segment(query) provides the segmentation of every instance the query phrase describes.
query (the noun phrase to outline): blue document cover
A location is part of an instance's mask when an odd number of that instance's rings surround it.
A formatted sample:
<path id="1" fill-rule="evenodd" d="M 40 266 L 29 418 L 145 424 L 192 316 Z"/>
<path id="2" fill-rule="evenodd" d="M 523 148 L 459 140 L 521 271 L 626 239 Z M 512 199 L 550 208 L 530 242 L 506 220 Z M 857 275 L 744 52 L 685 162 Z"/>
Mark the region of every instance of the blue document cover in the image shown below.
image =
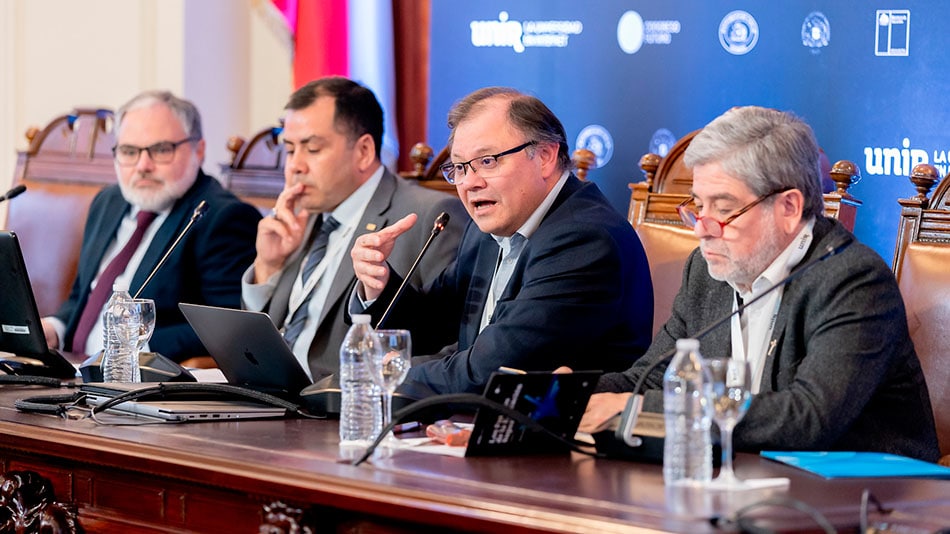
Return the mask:
<path id="1" fill-rule="evenodd" d="M 842 451 L 820 452 L 770 451 L 762 451 L 760 456 L 811 472 L 826 478 L 894 477 L 950 478 L 950 468 L 898 455 L 873 452 L 848 452 Z"/>

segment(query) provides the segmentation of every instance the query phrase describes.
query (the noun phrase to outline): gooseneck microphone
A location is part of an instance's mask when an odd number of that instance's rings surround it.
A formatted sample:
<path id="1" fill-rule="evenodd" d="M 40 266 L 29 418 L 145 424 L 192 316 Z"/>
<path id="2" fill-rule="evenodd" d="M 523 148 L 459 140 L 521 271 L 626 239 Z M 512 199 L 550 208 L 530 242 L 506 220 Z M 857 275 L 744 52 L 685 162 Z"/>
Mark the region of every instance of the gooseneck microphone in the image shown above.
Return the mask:
<path id="1" fill-rule="evenodd" d="M 434 222 L 430 235 L 409 270 L 406 274 L 380 319 L 375 325 L 375 329 L 379 329 L 388 316 L 394 305 L 397 301 L 422 258 L 436 236 L 443 231 L 449 221 L 450 217 L 447 212 L 442 212 L 437 217 Z"/>
<path id="2" fill-rule="evenodd" d="M 0 202 L 6 201 L 11 199 L 17 196 L 26 191 L 26 185 L 21 184 L 12 188 L 0 197 Z"/>
<path id="3" fill-rule="evenodd" d="M 207 210 L 207 204 L 205 200 L 201 200 L 194 210 L 189 221 L 185 227 L 178 235 L 175 240 L 157 264 L 149 274 L 146 279 L 132 297 L 137 298 L 148 284 L 180 242 L 196 221 L 202 217 Z"/>
<path id="4" fill-rule="evenodd" d="M 836 245 L 828 245 L 824 253 L 790 272 L 788 276 L 777 282 L 753 298 L 739 306 L 733 311 L 718 319 L 690 337 L 694 339 L 700 340 L 714 330 L 727 322 L 750 306 L 779 288 L 784 286 L 821 262 L 841 252 L 853 243 L 853 238 L 849 237 Z M 673 357 L 676 352 L 675 348 L 653 362 L 644 369 L 635 385 L 633 392 L 622 414 L 620 424 L 616 431 L 615 436 L 623 441 L 627 446 L 636 448 L 643 445 L 643 439 L 633 434 L 633 430 L 636 425 L 643 399 L 640 394 L 646 379 L 658 366 Z"/>

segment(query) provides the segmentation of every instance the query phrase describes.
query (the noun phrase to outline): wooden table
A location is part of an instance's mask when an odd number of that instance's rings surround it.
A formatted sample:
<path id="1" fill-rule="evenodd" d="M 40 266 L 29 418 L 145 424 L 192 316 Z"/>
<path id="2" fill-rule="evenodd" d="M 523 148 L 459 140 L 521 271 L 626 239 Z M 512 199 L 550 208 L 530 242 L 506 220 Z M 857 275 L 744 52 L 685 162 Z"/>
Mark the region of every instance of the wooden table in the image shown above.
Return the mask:
<path id="1" fill-rule="evenodd" d="M 728 498 L 707 492 L 677 495 L 664 490 L 660 466 L 591 458 L 578 454 L 492 458 L 457 458 L 406 451 L 356 467 L 340 461 L 336 421 L 296 419 L 132 426 L 101 426 L 90 420 L 71 420 L 19 412 L 12 407 L 15 399 L 52 393 L 35 387 L 6 385 L 0 388 L 0 469 L 36 471 L 52 481 L 58 500 L 78 503 L 80 520 L 88 532 L 256 532 L 265 520 L 264 506 L 278 500 L 306 511 L 307 519 L 324 531 L 418 532 L 426 527 L 446 531 L 563 532 L 714 531 L 707 518 L 765 498 L 763 493 L 748 493 Z M 889 516 L 872 515 L 873 519 L 931 528 L 950 525 L 950 481 L 897 479 L 827 480 L 750 455 L 739 455 L 736 468 L 740 477 L 789 476 L 791 488 L 778 496 L 793 497 L 819 509 L 837 526 L 856 527 L 862 490 L 868 487 L 884 504 L 897 510 Z M 814 527 L 814 523 L 800 513 L 780 508 L 767 508 L 757 514 L 766 524 L 796 529 Z"/>

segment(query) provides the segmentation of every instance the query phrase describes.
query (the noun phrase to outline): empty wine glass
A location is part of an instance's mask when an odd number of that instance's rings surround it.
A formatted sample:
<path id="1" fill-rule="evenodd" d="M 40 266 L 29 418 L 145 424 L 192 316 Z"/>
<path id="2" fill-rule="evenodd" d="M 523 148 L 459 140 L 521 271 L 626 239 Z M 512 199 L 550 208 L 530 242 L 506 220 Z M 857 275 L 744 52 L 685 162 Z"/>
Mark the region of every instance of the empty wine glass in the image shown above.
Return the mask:
<path id="1" fill-rule="evenodd" d="M 132 305 L 136 313 L 140 319 L 140 323 L 137 347 L 137 351 L 142 351 L 147 344 L 155 328 L 156 316 L 155 302 L 151 299 L 132 299 Z"/>
<path id="2" fill-rule="evenodd" d="M 411 336 L 408 330 L 377 330 L 376 334 L 379 340 L 381 349 L 370 361 L 371 374 L 375 383 L 382 389 L 384 402 L 383 409 L 383 427 L 389 426 L 392 418 L 392 398 L 396 389 L 405 379 L 411 365 Z M 391 444 L 397 440 L 390 431 L 383 442 Z"/>
<path id="3" fill-rule="evenodd" d="M 742 418 L 748 409 L 752 398 L 750 368 L 748 362 L 729 358 L 707 358 L 706 363 L 711 379 L 710 403 L 713 408 L 713 417 L 720 429 L 722 452 L 722 463 L 719 474 L 708 486 L 713 489 L 742 489 L 746 484 L 736 476 L 733 469 L 733 429 Z"/>

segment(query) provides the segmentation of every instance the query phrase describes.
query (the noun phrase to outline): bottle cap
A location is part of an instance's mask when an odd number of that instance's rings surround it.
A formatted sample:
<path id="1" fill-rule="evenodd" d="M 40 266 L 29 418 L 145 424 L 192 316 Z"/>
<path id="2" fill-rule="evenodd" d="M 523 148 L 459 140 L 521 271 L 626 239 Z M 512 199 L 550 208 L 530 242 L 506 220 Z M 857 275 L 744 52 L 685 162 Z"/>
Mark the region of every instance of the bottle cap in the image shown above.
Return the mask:
<path id="1" fill-rule="evenodd" d="M 676 349 L 679 351 L 698 351 L 700 346 L 699 340 L 690 338 L 685 338 L 683 339 L 678 339 L 676 342 Z"/>
<path id="2" fill-rule="evenodd" d="M 370 324 L 371 320 L 371 315 L 367 314 L 356 314 L 351 316 L 353 324 Z"/>

